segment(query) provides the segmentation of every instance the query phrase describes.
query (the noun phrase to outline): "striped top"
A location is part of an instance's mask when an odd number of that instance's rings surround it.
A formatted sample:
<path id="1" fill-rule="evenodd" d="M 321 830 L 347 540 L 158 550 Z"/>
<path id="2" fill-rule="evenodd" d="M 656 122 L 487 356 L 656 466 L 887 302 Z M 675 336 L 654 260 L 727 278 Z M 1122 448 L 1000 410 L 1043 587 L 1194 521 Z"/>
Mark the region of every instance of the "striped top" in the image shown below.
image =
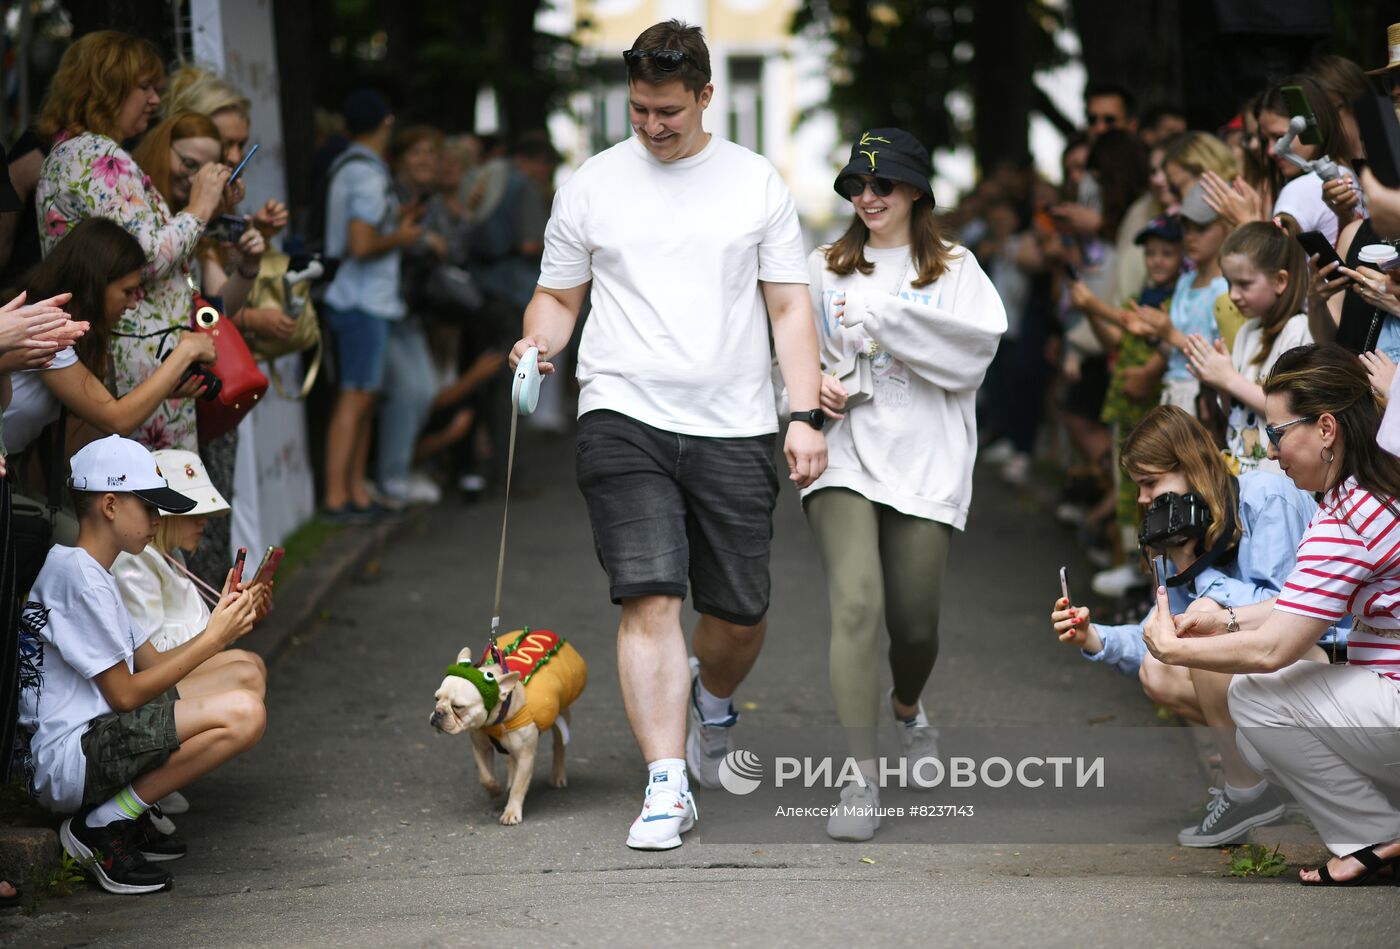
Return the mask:
<path id="1" fill-rule="evenodd" d="M 1400 681 L 1400 529 L 1400 519 L 1375 495 L 1358 487 L 1355 478 L 1326 493 L 1298 548 L 1297 564 L 1276 601 L 1276 609 L 1333 622 L 1350 613 L 1359 623 L 1348 638 L 1348 664 L 1371 667 L 1378 674 Z M 1391 501 L 1391 505 L 1400 510 L 1400 502 Z"/>

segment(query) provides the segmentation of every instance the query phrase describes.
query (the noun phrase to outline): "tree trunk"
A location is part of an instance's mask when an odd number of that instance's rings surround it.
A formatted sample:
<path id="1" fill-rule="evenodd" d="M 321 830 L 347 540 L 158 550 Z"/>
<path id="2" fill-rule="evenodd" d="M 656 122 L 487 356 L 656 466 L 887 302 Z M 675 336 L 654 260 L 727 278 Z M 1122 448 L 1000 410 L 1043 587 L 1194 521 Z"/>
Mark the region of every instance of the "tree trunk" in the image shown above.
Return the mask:
<path id="1" fill-rule="evenodd" d="M 1071 0 L 1073 24 L 1078 34 L 1089 82 L 1104 81 L 1119 83 L 1135 93 L 1140 109 L 1163 103 L 1181 104 L 1183 95 L 1182 80 L 1182 44 L 1180 0 L 1135 0 L 1127 4 L 1122 0 Z"/>
<path id="2" fill-rule="evenodd" d="M 973 25 L 975 56 L 971 64 L 975 122 L 974 141 L 975 153 L 984 172 L 1004 161 L 1020 166 L 1028 160 L 1028 129 L 1032 98 L 1032 25 L 1027 16 L 1024 3 L 1017 0 L 983 0 L 975 6 Z"/>

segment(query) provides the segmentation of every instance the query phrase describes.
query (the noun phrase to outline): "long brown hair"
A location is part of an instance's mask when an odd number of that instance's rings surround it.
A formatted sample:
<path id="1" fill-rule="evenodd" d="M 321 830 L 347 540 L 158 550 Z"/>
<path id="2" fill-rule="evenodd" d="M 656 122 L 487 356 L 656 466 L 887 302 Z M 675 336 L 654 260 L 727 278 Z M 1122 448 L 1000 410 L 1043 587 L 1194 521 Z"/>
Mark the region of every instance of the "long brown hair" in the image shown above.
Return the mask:
<path id="1" fill-rule="evenodd" d="M 74 347 L 79 360 L 99 381 L 106 382 L 111 363 L 110 332 L 105 315 L 106 290 L 109 284 L 146 266 L 146 255 L 139 241 L 114 221 L 103 218 L 85 218 L 72 227 L 45 257 L 25 274 L 21 282 L 31 300 L 43 300 L 63 292 L 71 292 L 72 298 L 64 308 L 74 320 L 87 321 L 91 326 Z"/>
<path id="2" fill-rule="evenodd" d="M 180 112 L 171 115 L 148 132 L 133 153 L 133 158 L 174 212 L 171 196 L 172 172 L 170 156 L 173 142 L 196 138 L 209 138 L 219 144 L 220 156 L 223 151 L 222 137 L 217 127 L 208 116 L 193 112 Z"/>
<path id="3" fill-rule="evenodd" d="M 89 33 L 79 38 L 64 53 L 46 94 L 36 126 L 40 136 L 50 142 L 61 132 L 77 134 L 87 131 L 118 138 L 116 121 L 128 94 L 144 79 L 159 81 L 165 74 L 162 58 L 155 46 L 147 40 L 121 32 L 108 30 Z"/>
<path id="4" fill-rule="evenodd" d="M 1308 289 L 1308 261 L 1301 244 L 1280 227 L 1268 222 L 1252 221 L 1242 225 L 1230 233 L 1222 245 L 1219 255 L 1221 261 L 1232 254 L 1242 256 L 1261 274 L 1269 278 L 1281 270 L 1287 274 L 1288 282 L 1268 312 L 1258 315 L 1261 329 L 1261 346 L 1253 361 L 1255 365 L 1261 365 L 1271 352 L 1274 344 L 1288 320 L 1303 311 Z"/>
<path id="5" fill-rule="evenodd" d="M 1395 502 L 1400 496 L 1400 460 L 1379 447 L 1377 439 L 1382 413 L 1380 402 L 1372 389 L 1366 369 L 1355 355 L 1334 342 L 1298 347 L 1283 354 L 1262 386 L 1264 394 L 1283 394 L 1290 412 L 1297 417 L 1316 417 L 1329 413 L 1335 418 L 1342 435 L 1342 449 L 1336 484 L 1354 476 L 1359 487 L 1376 495 L 1393 513 L 1397 513 Z"/>
<path id="6" fill-rule="evenodd" d="M 911 284 L 916 287 L 926 286 L 934 282 L 947 271 L 954 249 L 945 236 L 941 225 L 933 209 L 933 199 L 921 193 L 911 208 L 910 217 L 911 259 L 917 274 Z M 827 270 L 844 277 L 856 271 L 868 276 L 874 271 L 874 264 L 866 259 L 864 252 L 870 231 L 859 217 L 855 215 L 846 232 L 828 247 L 825 253 Z"/>
<path id="7" fill-rule="evenodd" d="M 1233 493 L 1231 472 L 1207 430 L 1196 418 L 1175 406 L 1163 405 L 1152 408 L 1130 433 L 1125 441 L 1120 455 L 1123 468 L 1136 480 L 1136 474 L 1161 474 L 1180 471 L 1191 490 L 1203 497 L 1213 517 L 1205 538 L 1204 549 L 1213 548 L 1227 525 L 1234 525 L 1230 544 L 1237 544 L 1242 531 L 1235 510 L 1238 505 Z"/>

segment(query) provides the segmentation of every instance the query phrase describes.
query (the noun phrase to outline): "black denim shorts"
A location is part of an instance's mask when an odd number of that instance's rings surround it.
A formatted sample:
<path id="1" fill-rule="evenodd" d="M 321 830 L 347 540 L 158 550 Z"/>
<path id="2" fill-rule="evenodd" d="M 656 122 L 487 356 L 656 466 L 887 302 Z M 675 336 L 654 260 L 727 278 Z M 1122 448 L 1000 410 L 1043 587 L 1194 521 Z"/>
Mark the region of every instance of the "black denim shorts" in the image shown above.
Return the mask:
<path id="1" fill-rule="evenodd" d="M 756 625 L 767 612 L 770 591 L 769 560 L 778 483 L 774 462 L 776 435 L 730 438 L 692 436 L 663 431 L 616 412 L 601 410 L 586 413 L 579 421 L 576 461 L 577 478 L 589 512 L 597 555 L 609 578 L 612 601 L 654 595 L 685 597 L 689 580 L 696 611 L 739 625 Z"/>
<path id="2" fill-rule="evenodd" d="M 162 765 L 180 745 L 175 721 L 174 704 L 179 698 L 177 687 L 172 687 L 151 702 L 127 712 L 112 712 L 94 719 L 80 741 L 87 763 L 83 805 L 95 805 L 107 800 L 136 778 Z"/>

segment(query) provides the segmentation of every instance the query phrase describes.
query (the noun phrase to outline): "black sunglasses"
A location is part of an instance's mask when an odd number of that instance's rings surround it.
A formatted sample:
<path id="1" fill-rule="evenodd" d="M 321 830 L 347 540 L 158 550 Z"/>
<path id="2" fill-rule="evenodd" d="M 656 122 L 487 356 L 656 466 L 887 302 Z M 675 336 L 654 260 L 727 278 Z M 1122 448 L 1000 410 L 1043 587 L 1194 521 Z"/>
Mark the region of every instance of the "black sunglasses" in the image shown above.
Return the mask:
<path id="1" fill-rule="evenodd" d="M 859 175 L 848 175 L 840 179 L 838 185 L 840 192 L 849 198 L 854 199 L 863 193 L 868 183 L 874 194 L 881 197 L 890 195 L 897 183 L 894 179 L 876 176 L 867 179 Z"/>
<path id="2" fill-rule="evenodd" d="M 627 67 L 632 68 L 637 66 L 645 59 L 650 58 L 660 72 L 674 72 L 687 62 L 693 62 L 687 54 L 680 50 L 669 49 L 655 50 L 645 50 L 629 49 L 623 53 L 623 58 Z"/>

